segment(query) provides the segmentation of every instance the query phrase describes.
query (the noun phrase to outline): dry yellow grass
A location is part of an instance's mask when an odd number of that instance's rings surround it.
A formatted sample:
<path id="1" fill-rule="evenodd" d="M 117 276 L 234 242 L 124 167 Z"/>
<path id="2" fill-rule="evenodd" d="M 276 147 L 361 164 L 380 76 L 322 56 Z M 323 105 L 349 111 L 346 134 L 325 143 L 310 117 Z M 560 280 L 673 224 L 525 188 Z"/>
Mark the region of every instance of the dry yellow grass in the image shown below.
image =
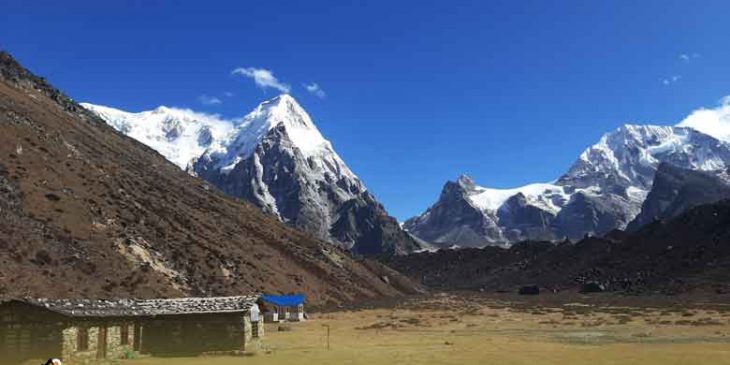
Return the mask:
<path id="1" fill-rule="evenodd" d="M 457 297 L 443 296 L 425 304 L 399 306 L 394 309 L 374 309 L 328 313 L 313 315 L 310 321 L 288 325 L 292 331 L 277 331 L 277 325 L 268 325 L 265 339 L 260 349 L 248 357 L 213 357 L 182 359 L 142 359 L 130 361 L 128 365 L 182 365 L 203 364 L 218 365 L 249 364 L 461 364 L 591 364 L 658 364 L 730 364 L 730 315 L 724 312 L 706 309 L 679 309 L 612 307 L 592 305 L 566 304 L 549 307 L 516 305 L 512 303 L 484 302 L 478 304 L 462 302 Z M 325 324 L 330 327 L 330 350 L 326 348 Z"/>

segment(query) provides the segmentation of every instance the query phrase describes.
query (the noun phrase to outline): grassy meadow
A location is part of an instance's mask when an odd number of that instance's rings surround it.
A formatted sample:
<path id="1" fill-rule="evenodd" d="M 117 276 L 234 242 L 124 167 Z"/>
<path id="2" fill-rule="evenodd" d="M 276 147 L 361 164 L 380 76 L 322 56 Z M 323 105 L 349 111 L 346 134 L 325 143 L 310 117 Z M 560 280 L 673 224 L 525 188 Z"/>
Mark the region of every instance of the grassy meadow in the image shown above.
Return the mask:
<path id="1" fill-rule="evenodd" d="M 404 364 L 584 364 L 591 365 L 614 364 L 662 364 L 730 364 L 730 306 L 715 304 L 689 306 L 666 304 L 637 307 L 627 305 L 575 302 L 542 303 L 515 297 L 500 299 L 486 297 L 478 299 L 442 294 L 387 306 L 312 313 L 308 322 L 277 325 L 267 325 L 265 339 L 257 349 L 243 357 L 145 358 L 118 362 L 130 365 L 187 365 L 200 364 L 221 365 L 246 364 Z M 327 344 L 327 326 L 330 330 L 329 350 Z"/>

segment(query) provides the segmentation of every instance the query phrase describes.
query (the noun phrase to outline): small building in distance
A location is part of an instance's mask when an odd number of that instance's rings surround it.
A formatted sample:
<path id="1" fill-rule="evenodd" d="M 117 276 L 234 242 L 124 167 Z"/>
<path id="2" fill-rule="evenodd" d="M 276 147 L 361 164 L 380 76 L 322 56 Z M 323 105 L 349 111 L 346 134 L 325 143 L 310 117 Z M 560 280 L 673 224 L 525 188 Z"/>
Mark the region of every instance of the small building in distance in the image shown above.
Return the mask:
<path id="1" fill-rule="evenodd" d="M 529 285 L 527 286 L 519 287 L 518 294 L 523 295 L 536 295 L 540 294 L 540 288 L 536 285 Z"/>
<path id="2" fill-rule="evenodd" d="M 244 351 L 258 338 L 263 337 L 263 323 L 260 318 L 256 295 L 248 296 L 138 300 L 134 299 L 102 300 L 76 299 L 29 299 L 11 300 L 0 303 L 0 364 L 17 364 L 33 359 L 60 357 L 66 362 L 80 364 L 100 359 L 118 359 L 140 354 L 148 354 L 154 356 L 175 356 L 198 355 L 208 353 L 234 353 Z"/>
<path id="3" fill-rule="evenodd" d="M 303 321 L 305 318 L 304 306 L 305 300 L 305 296 L 302 294 L 297 294 L 293 295 L 262 295 L 259 300 L 261 307 L 264 312 L 264 318 L 265 322 L 296 321 Z"/>
<path id="4" fill-rule="evenodd" d="M 580 293 L 596 293 L 605 291 L 605 286 L 602 284 L 598 282 L 593 281 L 589 281 L 582 284 L 579 290 Z"/>

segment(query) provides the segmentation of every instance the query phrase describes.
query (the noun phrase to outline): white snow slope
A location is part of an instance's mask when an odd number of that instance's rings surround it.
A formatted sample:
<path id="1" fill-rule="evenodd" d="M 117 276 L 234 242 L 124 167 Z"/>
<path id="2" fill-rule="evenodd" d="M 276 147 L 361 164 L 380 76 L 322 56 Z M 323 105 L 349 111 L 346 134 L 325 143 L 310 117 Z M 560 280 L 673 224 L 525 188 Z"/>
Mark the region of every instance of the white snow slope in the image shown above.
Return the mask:
<path id="1" fill-rule="evenodd" d="M 215 168 L 224 172 L 229 171 L 239 162 L 249 158 L 265 136 L 274 128 L 283 127 L 286 131 L 287 136 L 292 143 L 307 159 L 311 159 L 321 169 L 313 169 L 315 174 L 319 175 L 323 178 L 326 172 L 338 177 L 344 177 L 354 180 L 358 179 L 334 150 L 331 143 L 324 138 L 308 114 L 297 102 L 294 98 L 287 94 L 283 94 L 277 97 L 262 103 L 251 112 L 225 137 L 214 141 L 205 153 L 205 157 L 215 161 Z"/>
<path id="2" fill-rule="evenodd" d="M 187 168 L 189 163 L 195 158 L 200 157 L 212 143 L 223 138 L 233 130 L 234 122 L 222 119 L 217 116 L 197 112 L 187 109 L 183 109 L 161 106 L 153 110 L 134 113 L 104 106 L 87 103 L 81 103 L 82 106 L 90 110 L 98 115 L 118 131 L 143 143 L 157 151 L 169 160 L 183 169 Z"/>
<path id="3" fill-rule="evenodd" d="M 289 94 L 282 94 L 257 106 L 254 110 L 240 120 L 227 120 L 217 116 L 184 109 L 161 106 L 153 110 L 134 113 L 105 106 L 88 103 L 80 104 L 98 115 L 118 131 L 149 146 L 183 169 L 187 169 L 190 163 L 204 155 L 216 161 L 216 168 L 226 171 L 234 167 L 237 163 L 250 157 L 262 139 L 272 129 L 282 125 L 286 130 L 287 135 L 297 149 L 306 157 L 318 160 L 323 168 L 321 174 L 328 173 L 356 180 L 358 179 L 334 150 L 331 143 L 323 137 L 306 111 Z"/>

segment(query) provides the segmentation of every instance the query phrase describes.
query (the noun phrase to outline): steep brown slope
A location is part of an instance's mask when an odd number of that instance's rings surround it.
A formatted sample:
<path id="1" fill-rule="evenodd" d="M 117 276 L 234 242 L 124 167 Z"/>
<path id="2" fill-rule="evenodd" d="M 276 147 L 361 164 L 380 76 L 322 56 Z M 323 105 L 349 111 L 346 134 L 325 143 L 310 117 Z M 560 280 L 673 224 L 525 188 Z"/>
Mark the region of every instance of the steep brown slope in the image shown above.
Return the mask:
<path id="1" fill-rule="evenodd" d="M 187 175 L 151 149 L 118 133 L 40 78 L 34 76 L 20 66 L 6 53 L 0 53 L 0 295 L 7 297 L 26 295 L 57 297 L 88 297 L 214 295 L 238 294 L 253 291 L 286 292 L 305 292 L 312 302 L 339 302 L 361 297 L 393 296 L 413 289 L 409 282 L 381 265 L 355 261 L 342 251 L 283 225 L 264 215 L 249 204 L 229 198 L 202 181 Z"/>

